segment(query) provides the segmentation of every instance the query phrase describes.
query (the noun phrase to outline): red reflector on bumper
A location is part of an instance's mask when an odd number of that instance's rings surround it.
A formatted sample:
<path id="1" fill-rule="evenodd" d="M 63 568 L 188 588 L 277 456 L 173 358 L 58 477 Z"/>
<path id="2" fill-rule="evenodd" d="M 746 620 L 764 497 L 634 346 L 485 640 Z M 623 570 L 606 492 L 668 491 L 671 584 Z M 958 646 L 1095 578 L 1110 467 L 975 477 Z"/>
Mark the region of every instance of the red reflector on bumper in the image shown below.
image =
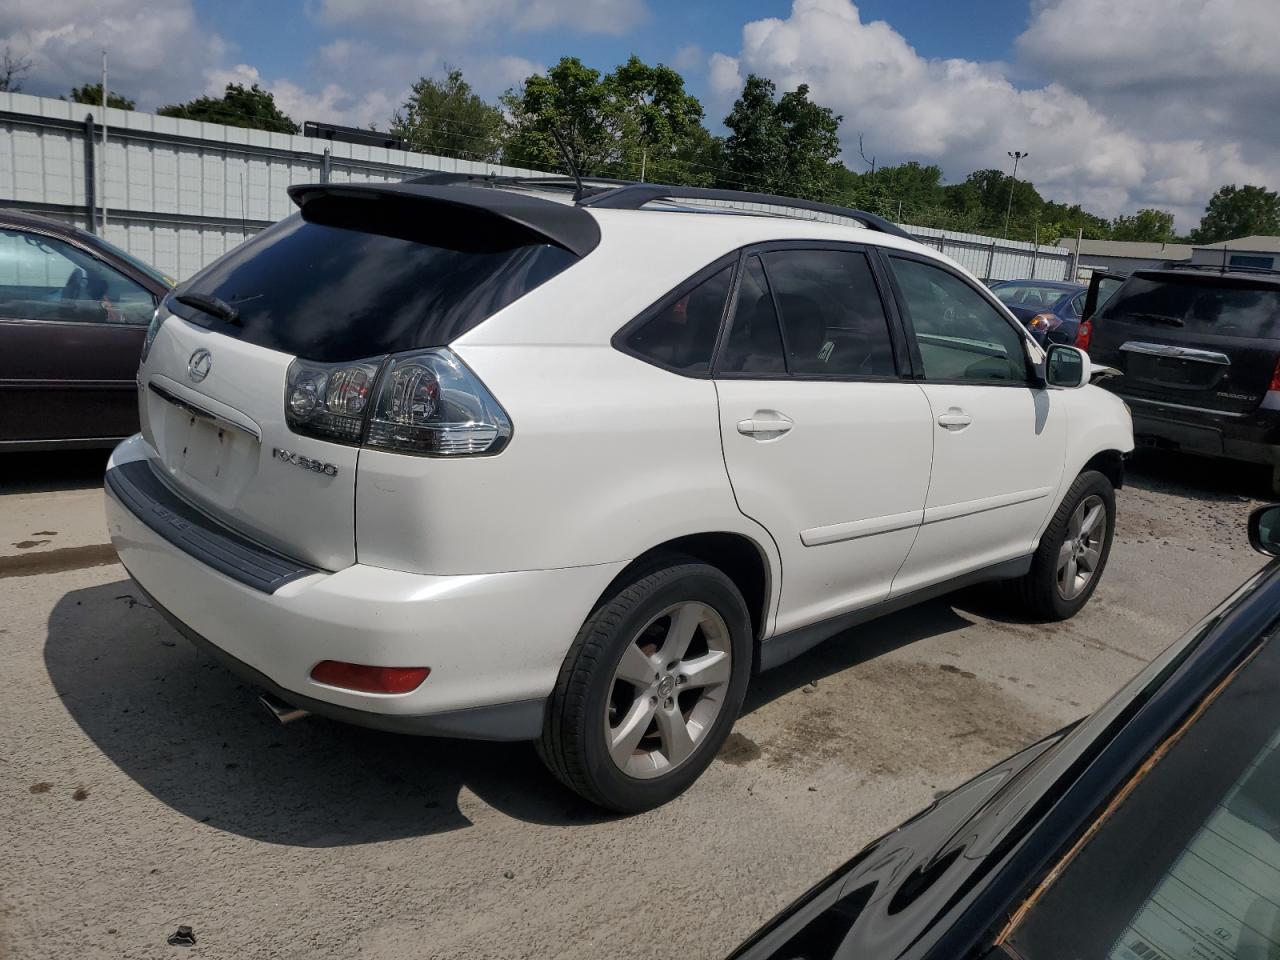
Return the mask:
<path id="1" fill-rule="evenodd" d="M 420 686 L 430 673 L 430 667 L 381 667 L 355 664 L 338 661 L 326 660 L 317 664 L 311 672 L 311 679 L 319 683 L 350 690 L 369 693 L 398 694 L 410 692 Z"/>

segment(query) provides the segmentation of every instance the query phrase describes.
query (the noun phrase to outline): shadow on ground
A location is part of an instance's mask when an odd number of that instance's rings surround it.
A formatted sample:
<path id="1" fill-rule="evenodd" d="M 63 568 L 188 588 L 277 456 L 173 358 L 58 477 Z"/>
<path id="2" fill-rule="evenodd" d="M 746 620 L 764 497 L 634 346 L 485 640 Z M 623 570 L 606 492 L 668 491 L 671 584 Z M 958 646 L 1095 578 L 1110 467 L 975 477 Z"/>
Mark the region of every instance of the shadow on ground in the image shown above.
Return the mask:
<path id="1" fill-rule="evenodd" d="M 139 602 L 131 582 L 122 580 L 65 594 L 51 613 L 44 655 L 51 681 L 70 714 L 108 759 L 155 797 L 182 814 L 220 829 L 270 843 L 329 847 L 445 832 L 471 825 L 462 808 L 464 787 L 504 814 L 530 822 L 561 825 L 600 821 L 608 818 L 563 787 L 543 768 L 532 746 L 420 738 L 370 731 L 314 717 L 282 728 L 257 702 L 257 692 L 207 656 L 198 653 L 152 610 Z M 745 709 L 753 712 L 790 691 L 914 641 L 965 626 L 967 621 L 940 600 L 862 627 L 754 680 Z"/>
<path id="2" fill-rule="evenodd" d="M 1159 450 L 1140 448 L 1133 453 L 1126 464 L 1126 484 L 1149 491 L 1172 494 L 1202 501 L 1237 502 L 1243 499 L 1280 499 L 1270 495 L 1270 468 L 1265 466 Z"/>
<path id="3" fill-rule="evenodd" d="M 86 489 L 101 486 L 110 451 L 105 449 L 14 453 L 0 453 L 0 495 Z"/>

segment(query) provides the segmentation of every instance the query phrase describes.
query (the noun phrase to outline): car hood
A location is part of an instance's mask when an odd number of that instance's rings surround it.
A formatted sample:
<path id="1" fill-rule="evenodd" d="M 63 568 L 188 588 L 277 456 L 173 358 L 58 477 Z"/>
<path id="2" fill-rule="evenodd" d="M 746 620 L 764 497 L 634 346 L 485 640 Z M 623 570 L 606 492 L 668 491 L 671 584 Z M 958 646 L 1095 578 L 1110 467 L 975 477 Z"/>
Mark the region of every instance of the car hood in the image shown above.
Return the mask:
<path id="1" fill-rule="evenodd" d="M 1024 815 L 1035 796 L 1019 788 L 1071 728 L 1066 728 L 1016 754 L 964 784 L 870 846 L 799 899 L 732 954 L 730 960 L 780 960 L 802 956 L 809 960 L 839 957 L 873 957 L 884 960 L 902 955 L 955 906 L 956 899 L 975 885 L 999 857 L 991 857 L 1013 824 Z"/>

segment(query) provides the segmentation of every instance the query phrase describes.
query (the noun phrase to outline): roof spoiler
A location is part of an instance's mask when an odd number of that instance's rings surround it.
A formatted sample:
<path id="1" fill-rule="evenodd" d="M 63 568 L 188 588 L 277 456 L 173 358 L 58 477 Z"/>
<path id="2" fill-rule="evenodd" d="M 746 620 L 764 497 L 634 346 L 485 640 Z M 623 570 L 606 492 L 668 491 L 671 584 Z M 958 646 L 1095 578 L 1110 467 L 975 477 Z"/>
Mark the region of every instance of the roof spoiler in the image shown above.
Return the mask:
<path id="1" fill-rule="evenodd" d="M 558 246 L 582 258 L 599 244 L 600 228 L 592 215 L 580 207 L 516 192 L 461 185 L 392 182 L 381 183 L 305 184 L 290 186 L 287 192 L 296 205 L 304 211 L 309 203 L 322 198 L 340 197 L 456 208 L 506 222 L 544 242 Z"/>

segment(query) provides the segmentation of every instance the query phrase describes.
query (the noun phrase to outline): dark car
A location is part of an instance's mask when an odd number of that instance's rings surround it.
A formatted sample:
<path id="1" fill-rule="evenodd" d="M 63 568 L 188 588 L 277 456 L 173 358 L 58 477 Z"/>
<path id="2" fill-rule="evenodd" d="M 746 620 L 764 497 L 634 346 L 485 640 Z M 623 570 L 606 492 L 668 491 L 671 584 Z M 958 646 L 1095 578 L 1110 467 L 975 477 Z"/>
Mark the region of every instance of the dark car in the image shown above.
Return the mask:
<path id="1" fill-rule="evenodd" d="M 0 451 L 65 447 L 110 446 L 139 429 L 135 380 L 143 339 L 159 299 L 173 284 L 163 274 L 96 236 L 59 221 L 17 211 L 0 211 Z"/>
<path id="2" fill-rule="evenodd" d="M 1028 328 L 1043 346 L 1051 342 L 1073 344 L 1083 310 L 1087 286 L 1076 283 L 1041 280 L 1007 280 L 990 284 L 990 289 Z"/>
<path id="3" fill-rule="evenodd" d="M 1160 269 L 1138 270 L 1126 279 L 1104 274 L 1095 276 L 1088 299 L 1103 298 L 1109 285 L 1116 289 L 1079 329 L 1076 344 L 1087 350 L 1093 362 L 1119 372 L 1102 384 L 1121 396 L 1131 408 L 1135 434 L 1143 444 L 1270 466 L 1273 490 L 1280 494 L 1280 272 L 1260 269 L 1169 266 Z"/>
<path id="4" fill-rule="evenodd" d="M 823 960 L 827 958 L 1007 958 L 1011 960 L 1191 960 L 1262 960 L 1280 955 L 1280 642 L 1273 639 L 1280 624 L 1280 563 L 1270 563 L 1149 665 L 1093 715 L 1035 744 L 955 790 L 894 831 L 873 843 L 763 928 L 732 955 L 737 960 Z M 1249 530 L 1255 546 L 1274 557 L 1280 550 L 1280 504 L 1254 511 Z"/>

